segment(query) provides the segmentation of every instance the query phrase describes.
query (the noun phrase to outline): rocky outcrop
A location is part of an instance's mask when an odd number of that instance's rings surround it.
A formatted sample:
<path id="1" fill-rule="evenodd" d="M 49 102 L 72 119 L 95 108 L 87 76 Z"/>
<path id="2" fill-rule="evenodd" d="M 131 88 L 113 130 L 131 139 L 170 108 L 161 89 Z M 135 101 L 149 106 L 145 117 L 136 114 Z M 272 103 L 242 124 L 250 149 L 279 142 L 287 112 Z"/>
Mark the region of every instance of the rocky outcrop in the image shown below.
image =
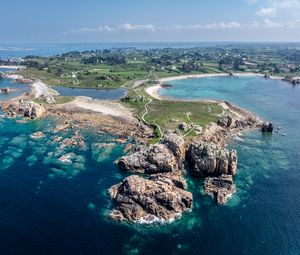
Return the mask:
<path id="1" fill-rule="evenodd" d="M 152 174 L 168 172 L 175 172 L 181 169 L 185 154 L 184 139 L 175 133 L 168 132 L 164 135 L 164 139 L 158 144 L 143 147 L 136 151 L 130 154 L 119 159 L 115 162 L 119 167 L 120 169 L 136 173 L 143 173 Z"/>
<path id="2" fill-rule="evenodd" d="M 228 116 L 222 116 L 218 121 L 218 125 L 220 125 L 222 127 L 230 127 L 232 123 L 233 120 L 231 116 L 227 115 Z"/>
<path id="3" fill-rule="evenodd" d="M 206 192 L 216 198 L 217 204 L 221 205 L 225 204 L 232 195 L 236 192 L 236 188 L 234 184 L 233 185 L 233 180 L 231 175 L 226 175 L 224 174 L 219 177 L 209 177 L 205 179 L 204 187 Z"/>
<path id="4" fill-rule="evenodd" d="M 161 144 L 163 144 L 167 146 L 168 148 L 173 154 L 176 157 L 182 162 L 184 160 L 185 154 L 185 143 L 183 137 L 173 132 L 169 131 L 167 131 L 164 135 L 163 139 L 161 142 Z"/>
<path id="5" fill-rule="evenodd" d="M 191 193 L 185 190 L 186 188 L 186 181 L 180 176 L 169 174 L 158 174 L 156 175 L 151 175 L 148 179 L 135 175 L 130 176 L 126 178 L 120 183 L 111 187 L 108 191 L 116 206 L 110 213 L 110 218 L 117 221 L 122 221 L 126 220 L 136 222 L 145 223 L 162 222 L 161 223 L 170 222 L 179 217 L 182 213 L 191 209 L 193 199 Z"/>
<path id="6" fill-rule="evenodd" d="M 261 128 L 261 130 L 263 133 L 268 132 L 272 133 L 273 131 L 273 124 L 269 122 L 265 122 L 265 124 L 264 122 Z"/>
<path id="7" fill-rule="evenodd" d="M 38 98 L 41 100 L 46 102 L 50 104 L 53 103 L 55 103 L 56 100 L 54 99 L 53 95 L 51 95 L 48 93 L 44 93 Z"/>
<path id="8" fill-rule="evenodd" d="M 230 174 L 235 175 L 237 170 L 237 152 L 234 150 L 230 151 L 227 149 L 222 149 L 217 144 L 211 143 L 200 142 L 198 143 L 192 143 L 189 148 L 187 155 L 187 160 L 189 164 L 189 169 L 193 175 L 200 176 L 204 177 L 210 175 L 215 175 Z"/>
<path id="9" fill-rule="evenodd" d="M 144 147 L 137 151 L 130 154 L 119 159 L 115 162 L 121 170 L 124 170 L 136 173 L 144 173 L 151 174 L 167 172 L 172 172 L 180 170 L 176 158 L 173 154 L 165 145 L 161 144 L 157 144 L 155 145 L 151 145 L 148 147 Z"/>
<path id="10" fill-rule="evenodd" d="M 16 116 L 18 115 L 24 117 L 32 118 L 32 119 L 41 117 L 43 116 L 45 112 L 45 108 L 41 105 L 31 101 L 25 101 L 21 100 L 18 102 L 14 102 L 10 103 L 7 107 L 3 109 L 9 116 Z"/>

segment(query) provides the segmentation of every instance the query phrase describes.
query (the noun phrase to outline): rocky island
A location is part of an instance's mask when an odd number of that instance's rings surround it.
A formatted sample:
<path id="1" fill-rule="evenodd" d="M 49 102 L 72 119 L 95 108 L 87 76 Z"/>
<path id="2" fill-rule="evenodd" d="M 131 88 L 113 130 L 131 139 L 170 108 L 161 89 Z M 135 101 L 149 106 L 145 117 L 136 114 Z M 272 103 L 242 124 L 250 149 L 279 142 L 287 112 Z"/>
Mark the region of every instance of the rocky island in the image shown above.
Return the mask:
<path id="1" fill-rule="evenodd" d="M 106 132 L 119 136 L 119 140 L 127 141 L 129 137 L 134 137 L 133 142 L 126 147 L 127 154 L 114 162 L 121 170 L 132 174 L 119 183 L 111 187 L 108 192 L 113 203 L 113 207 L 109 215 L 112 220 L 145 223 L 151 223 L 158 222 L 162 223 L 171 222 L 192 209 L 193 205 L 193 194 L 189 192 L 185 176 L 187 171 L 195 178 L 205 178 L 204 186 L 198 188 L 204 190 L 207 194 L 212 195 L 219 205 L 224 205 L 235 192 L 234 177 L 237 173 L 237 165 L 238 157 L 236 149 L 229 151 L 226 146 L 230 139 L 244 131 L 261 128 L 262 132 L 271 132 L 273 128 L 272 123 L 264 123 L 252 113 L 224 101 L 194 102 L 184 101 L 178 102 L 166 99 L 156 98 L 151 89 L 140 86 L 132 90 L 138 97 L 128 96 L 122 105 L 118 102 L 111 103 L 79 98 L 67 103 L 57 104 L 52 92 L 42 82 L 25 81 L 33 83 L 31 92 L 12 100 L 1 102 L 1 108 L 11 117 L 19 116 L 34 119 L 49 116 L 56 117 L 63 129 L 80 129 L 90 126 L 97 128 L 101 133 Z M 150 105 L 156 109 L 164 108 L 166 115 L 171 116 L 168 120 L 159 124 L 150 122 L 146 117 L 150 110 Z M 208 112 L 207 118 L 212 120 L 203 128 L 196 122 L 191 122 L 191 116 L 197 115 L 199 111 Z M 171 117 L 177 114 L 168 111 L 177 105 L 184 108 L 180 109 L 190 122 L 189 124 Z M 82 137 L 75 136 L 63 142 L 69 146 L 84 146 L 84 141 Z M 135 118 L 132 107 L 136 108 L 141 101 L 145 105 Z M 72 162 L 70 153 L 59 157 L 60 162 Z M 45 135 L 41 131 L 31 135 L 32 139 L 39 139 Z M 111 111 L 112 107 L 118 107 L 118 111 Z"/>

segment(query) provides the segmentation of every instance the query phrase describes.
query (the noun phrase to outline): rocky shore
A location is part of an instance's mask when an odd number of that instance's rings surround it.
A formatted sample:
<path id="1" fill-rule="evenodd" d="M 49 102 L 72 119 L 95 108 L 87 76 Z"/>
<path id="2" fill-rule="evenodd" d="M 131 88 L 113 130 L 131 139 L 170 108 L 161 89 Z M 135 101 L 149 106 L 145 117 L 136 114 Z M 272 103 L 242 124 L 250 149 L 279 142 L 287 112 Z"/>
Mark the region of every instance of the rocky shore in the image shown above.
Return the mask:
<path id="1" fill-rule="evenodd" d="M 259 128 L 263 128 L 266 125 L 271 126 L 267 123 L 263 123 L 257 116 L 245 110 L 239 108 L 227 102 L 221 102 L 223 112 L 219 119 L 218 123 L 210 123 L 203 135 L 198 135 L 196 139 L 183 138 L 178 132 L 169 130 L 165 133 L 163 138 L 158 144 L 152 145 L 144 145 L 137 148 L 127 155 L 119 159 L 115 163 L 120 169 L 135 174 L 126 178 L 120 183 L 112 187 L 109 191 L 110 196 L 114 202 L 114 207 L 110 214 L 111 219 L 119 221 L 127 221 L 152 223 L 157 221 L 162 222 L 167 222 L 174 219 L 192 208 L 192 195 L 188 192 L 184 176 L 187 170 L 195 178 L 204 178 L 204 191 L 215 198 L 217 204 L 222 205 L 226 204 L 228 200 L 236 191 L 233 178 L 237 173 L 237 167 L 238 157 L 236 149 L 230 151 L 225 147 L 232 137 L 246 131 Z M 173 196 L 174 191 L 176 193 L 177 201 Z M 177 184 L 173 183 L 175 179 Z M 159 192 L 163 191 L 163 195 Z M 143 174 L 143 176 L 136 175 Z"/>

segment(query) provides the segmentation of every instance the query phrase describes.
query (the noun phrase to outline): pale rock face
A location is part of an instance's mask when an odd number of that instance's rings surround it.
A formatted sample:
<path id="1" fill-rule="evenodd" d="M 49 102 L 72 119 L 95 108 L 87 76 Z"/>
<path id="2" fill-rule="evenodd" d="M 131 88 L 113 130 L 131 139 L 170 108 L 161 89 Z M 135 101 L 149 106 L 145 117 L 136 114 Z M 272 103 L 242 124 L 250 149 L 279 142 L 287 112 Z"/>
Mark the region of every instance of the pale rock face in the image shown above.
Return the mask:
<path id="1" fill-rule="evenodd" d="M 6 108 L 8 115 L 20 115 L 24 117 L 33 118 L 31 119 L 42 117 L 45 113 L 45 108 L 41 105 L 31 101 L 26 101 L 20 100 L 22 101 L 12 103 Z"/>
<path id="2" fill-rule="evenodd" d="M 126 221 L 152 223 L 157 221 L 162 222 L 170 222 L 180 216 L 182 213 L 191 209 L 193 199 L 191 193 L 185 190 L 186 186 L 186 183 L 183 177 L 172 174 L 159 174 L 155 175 L 151 175 L 148 179 L 135 175 L 132 175 L 126 178 L 120 183 L 111 187 L 109 190 L 109 194 L 116 204 L 116 208 L 111 211 L 110 218 L 117 221 L 121 221 L 128 220 Z"/>
<path id="3" fill-rule="evenodd" d="M 201 143 L 195 143 L 191 144 L 187 154 L 187 158 L 190 168 L 191 173 L 195 175 L 204 177 L 210 175 L 215 175 L 230 174 L 235 175 L 237 168 L 237 153 L 235 150 L 231 151 L 227 149 L 221 149 L 218 145 L 211 143 L 199 142 Z"/>
<path id="4" fill-rule="evenodd" d="M 173 154 L 181 160 L 183 161 L 185 157 L 185 143 L 183 137 L 182 137 L 179 135 L 169 131 L 164 134 L 164 137 L 161 143 L 166 145 Z"/>
<path id="5" fill-rule="evenodd" d="M 136 173 L 143 173 L 152 174 L 168 172 L 175 172 L 182 169 L 183 163 L 185 156 L 185 146 L 184 139 L 178 135 L 171 132 L 167 132 L 164 137 L 161 143 L 155 145 L 151 145 L 147 147 L 142 147 L 141 149 L 119 159 L 115 162 L 119 167 L 120 169 Z"/>
<path id="6" fill-rule="evenodd" d="M 152 174 L 166 172 L 174 172 L 179 170 L 176 158 L 172 153 L 165 145 L 161 144 L 151 145 L 131 154 L 130 154 L 119 159 L 116 162 L 120 169 L 136 173 L 143 173 Z"/>

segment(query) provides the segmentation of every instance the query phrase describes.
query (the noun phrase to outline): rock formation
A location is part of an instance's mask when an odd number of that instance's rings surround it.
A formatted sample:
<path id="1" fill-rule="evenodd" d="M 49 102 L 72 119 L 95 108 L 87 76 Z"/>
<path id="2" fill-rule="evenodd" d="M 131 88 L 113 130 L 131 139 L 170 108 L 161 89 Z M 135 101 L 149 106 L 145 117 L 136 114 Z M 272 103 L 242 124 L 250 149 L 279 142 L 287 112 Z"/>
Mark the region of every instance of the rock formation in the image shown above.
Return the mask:
<path id="1" fill-rule="evenodd" d="M 163 144 L 167 146 L 168 148 L 174 155 L 176 157 L 181 161 L 183 161 L 185 157 L 185 143 L 183 138 L 179 135 L 173 132 L 169 131 L 167 131 L 164 135 L 163 139 L 161 142 L 161 144 Z"/>
<path id="2" fill-rule="evenodd" d="M 191 173 L 197 176 L 205 177 L 209 175 L 213 175 L 230 174 L 235 175 L 237 168 L 237 152 L 234 150 L 230 151 L 227 149 L 221 149 L 218 145 L 211 143 L 200 142 L 198 143 L 192 143 L 189 148 L 187 155 L 187 159 Z"/>
<path id="3" fill-rule="evenodd" d="M 223 127 L 230 127 L 232 123 L 233 120 L 231 116 L 227 115 L 228 116 L 222 116 L 218 121 L 218 125 L 222 126 Z"/>
<path id="4" fill-rule="evenodd" d="M 34 118 L 38 118 L 43 116 L 45 112 L 45 108 L 41 105 L 31 101 L 27 101 L 19 100 L 21 101 L 11 103 L 3 110 L 10 116 L 14 116 L 19 115 L 23 117 L 26 117 L 34 119 Z"/>
<path id="5" fill-rule="evenodd" d="M 261 128 L 261 130 L 263 133 L 268 132 L 273 132 L 273 124 L 269 122 L 265 122 L 265 124 L 264 122 Z"/>
<path id="6" fill-rule="evenodd" d="M 186 190 L 186 182 L 182 177 L 172 174 L 158 174 L 156 175 L 152 175 L 147 179 L 136 175 L 132 175 L 126 178 L 120 183 L 111 187 L 109 190 L 109 194 L 116 204 L 116 208 L 111 211 L 110 218 L 117 221 L 130 220 L 128 221 L 149 223 L 158 222 L 170 222 L 181 215 L 185 211 L 192 209 L 192 200 L 193 202 L 192 194 Z"/>
<path id="7" fill-rule="evenodd" d="M 164 137 L 161 143 L 153 145 L 143 147 L 136 151 L 130 154 L 119 159 L 115 162 L 119 167 L 120 169 L 125 170 L 136 173 L 143 173 L 152 174 L 168 172 L 175 172 L 181 169 L 185 154 L 184 139 L 175 133 L 167 132 Z"/>
<path id="8" fill-rule="evenodd" d="M 236 192 L 236 188 L 234 184 L 233 185 L 233 180 L 231 175 L 226 175 L 224 174 L 219 177 L 207 177 L 205 180 L 205 185 L 204 183 L 205 190 L 207 193 L 213 195 L 216 199 L 218 204 L 221 205 L 225 204 L 228 200 L 228 198 L 232 196 L 232 194 Z"/>
<path id="9" fill-rule="evenodd" d="M 117 164 L 121 170 L 125 170 L 136 173 L 143 173 L 152 174 L 166 172 L 170 172 L 179 170 L 176 157 L 172 153 L 165 145 L 161 144 L 157 144 L 155 145 L 151 145 L 148 147 L 144 147 L 139 150 L 121 158 L 116 161 L 116 165 Z"/>

